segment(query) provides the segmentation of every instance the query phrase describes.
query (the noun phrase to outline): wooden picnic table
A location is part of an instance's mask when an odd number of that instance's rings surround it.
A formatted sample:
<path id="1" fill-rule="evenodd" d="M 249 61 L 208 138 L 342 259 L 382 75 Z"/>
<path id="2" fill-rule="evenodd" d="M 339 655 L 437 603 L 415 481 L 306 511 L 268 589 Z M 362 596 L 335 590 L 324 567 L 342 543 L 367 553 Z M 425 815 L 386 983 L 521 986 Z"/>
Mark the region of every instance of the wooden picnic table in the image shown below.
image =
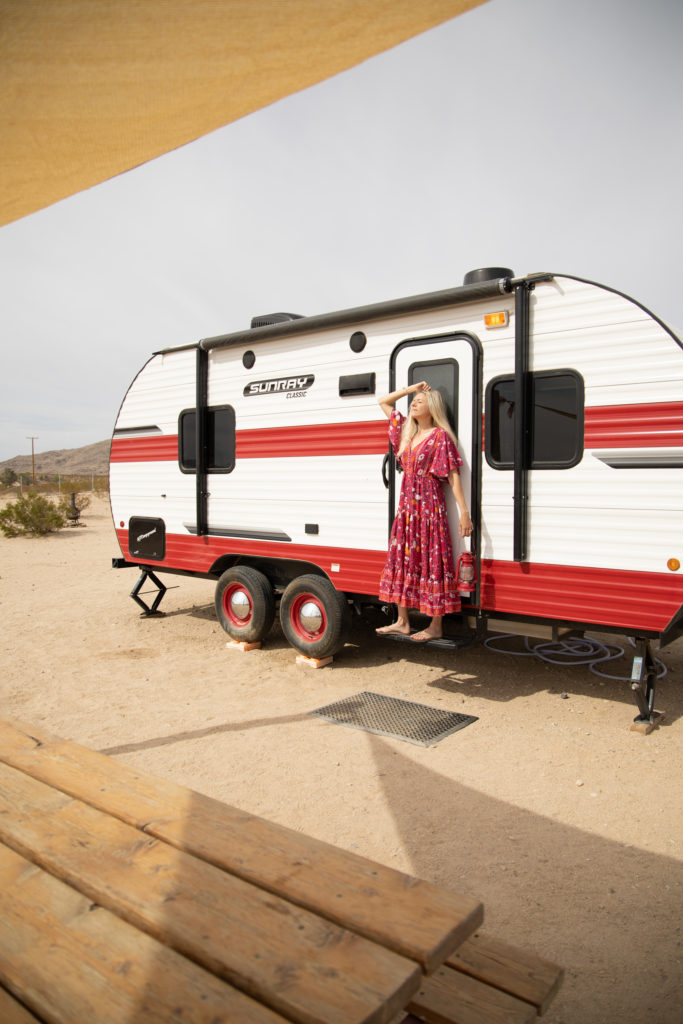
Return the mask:
<path id="1" fill-rule="evenodd" d="M 530 995 L 518 995 L 505 978 L 500 984 L 501 957 L 481 967 L 490 952 L 474 938 L 484 917 L 481 903 L 257 817 L 37 729 L 0 719 L 0 1020 L 111 1024 L 137 1021 L 266 1024 L 289 1021 L 305 1024 L 388 1024 L 405 1010 L 431 1021 L 529 1021 L 559 984 L 558 968 L 544 976 L 543 960 L 522 966 Z M 472 1016 L 484 995 L 489 1010 L 494 992 L 495 1014 Z M 462 1016 L 438 1008 L 462 1001 Z"/>

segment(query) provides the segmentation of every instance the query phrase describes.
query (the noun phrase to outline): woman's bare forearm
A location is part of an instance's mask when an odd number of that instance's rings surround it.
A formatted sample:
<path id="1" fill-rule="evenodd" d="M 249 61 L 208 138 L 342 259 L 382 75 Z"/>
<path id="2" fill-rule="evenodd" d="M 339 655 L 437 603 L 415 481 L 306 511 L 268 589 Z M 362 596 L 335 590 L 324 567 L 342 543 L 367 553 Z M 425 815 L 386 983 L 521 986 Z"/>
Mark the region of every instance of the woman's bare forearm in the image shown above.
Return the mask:
<path id="1" fill-rule="evenodd" d="M 378 403 L 387 418 L 390 418 L 394 405 L 399 399 L 417 391 L 427 391 L 431 390 L 429 385 L 426 382 L 422 381 L 397 390 L 386 395 L 378 399 Z"/>
<path id="2" fill-rule="evenodd" d="M 459 509 L 460 514 L 459 519 L 459 531 L 461 536 L 468 536 L 472 533 L 473 527 L 470 515 L 465 498 L 459 473 L 455 470 L 451 470 L 449 477 L 449 483 Z"/>

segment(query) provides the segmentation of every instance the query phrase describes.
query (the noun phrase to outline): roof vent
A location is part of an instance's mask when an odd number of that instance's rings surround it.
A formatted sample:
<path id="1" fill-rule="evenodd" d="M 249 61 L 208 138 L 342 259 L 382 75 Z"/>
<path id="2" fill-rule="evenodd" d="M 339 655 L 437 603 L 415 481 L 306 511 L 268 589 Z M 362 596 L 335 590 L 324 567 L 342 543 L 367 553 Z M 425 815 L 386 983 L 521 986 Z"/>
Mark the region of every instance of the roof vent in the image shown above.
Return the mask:
<path id="1" fill-rule="evenodd" d="M 283 312 L 263 315 L 253 317 L 251 321 L 251 329 L 255 328 L 278 324 L 287 322 L 302 318 L 302 315 Z"/>
<path id="2" fill-rule="evenodd" d="M 514 277 L 514 273 L 512 269 L 501 267 L 487 267 L 468 272 L 465 275 L 463 285 L 479 284 L 488 281 Z"/>

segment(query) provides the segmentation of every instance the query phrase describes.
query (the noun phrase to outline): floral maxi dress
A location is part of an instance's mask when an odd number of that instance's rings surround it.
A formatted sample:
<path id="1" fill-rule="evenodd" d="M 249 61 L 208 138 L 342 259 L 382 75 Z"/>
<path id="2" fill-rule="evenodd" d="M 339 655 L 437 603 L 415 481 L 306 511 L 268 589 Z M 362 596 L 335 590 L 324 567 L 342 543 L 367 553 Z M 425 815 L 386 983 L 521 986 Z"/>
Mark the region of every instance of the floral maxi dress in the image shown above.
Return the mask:
<path id="1" fill-rule="evenodd" d="M 381 600 L 417 609 L 422 613 L 431 616 L 460 611 L 461 603 L 457 589 L 452 544 L 448 521 L 443 484 L 453 469 L 459 472 L 462 460 L 451 437 L 442 428 L 437 428 L 415 449 L 406 449 L 401 456 L 403 477 L 398 507 L 391 532 L 387 559 L 380 581 L 379 596 Z M 405 419 L 399 411 L 393 410 L 389 424 L 389 438 L 394 454 L 398 454 L 401 432 Z"/>

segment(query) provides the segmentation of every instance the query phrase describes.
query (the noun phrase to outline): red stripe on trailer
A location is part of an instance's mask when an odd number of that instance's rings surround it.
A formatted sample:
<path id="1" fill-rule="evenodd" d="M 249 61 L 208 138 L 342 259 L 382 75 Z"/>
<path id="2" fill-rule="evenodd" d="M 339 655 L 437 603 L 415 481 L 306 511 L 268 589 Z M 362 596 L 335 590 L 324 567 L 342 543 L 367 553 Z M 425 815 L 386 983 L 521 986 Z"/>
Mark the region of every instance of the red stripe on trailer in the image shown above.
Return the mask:
<path id="1" fill-rule="evenodd" d="M 164 560 L 148 563 L 161 570 L 165 567 L 198 573 L 209 573 L 217 559 L 226 554 L 243 554 L 272 559 L 282 559 L 308 562 L 321 568 L 330 578 L 339 591 L 377 594 L 380 576 L 386 559 L 386 551 L 330 547 L 225 537 L 166 534 L 166 552 Z M 130 555 L 128 547 L 128 531 L 118 527 L 117 534 L 123 556 L 134 563 L 140 561 Z"/>
<path id="2" fill-rule="evenodd" d="M 383 454 L 387 451 L 387 422 L 374 420 L 351 423 L 311 424 L 282 427 L 242 430 L 236 431 L 236 458 L 263 458 Z M 586 449 L 606 447 L 629 448 L 654 447 L 683 447 L 683 402 L 667 402 L 593 407 L 585 408 L 584 443 Z M 110 462 L 178 461 L 178 436 L 170 435 L 134 438 L 114 438 L 111 448 Z"/>
<path id="3" fill-rule="evenodd" d="M 622 448 L 655 447 L 674 447 L 683 446 L 683 402 L 666 402 L 593 407 L 585 408 L 584 442 L 585 448 L 616 447 Z"/>
<path id="4" fill-rule="evenodd" d="M 116 438 L 112 439 L 110 458 L 110 463 L 129 462 L 170 461 L 178 461 L 178 435 L 174 434 L 148 437 L 130 438 Z"/>
<path id="5" fill-rule="evenodd" d="M 236 431 L 236 458 L 257 458 L 375 454 L 384 454 L 388 448 L 387 421 L 378 421 L 305 425 Z"/>
<path id="6" fill-rule="evenodd" d="M 260 458 L 384 454 L 388 448 L 387 421 L 321 424 L 236 431 L 236 459 Z M 174 435 L 118 439 L 112 440 L 110 462 L 178 461 L 178 436 Z"/>
<path id="7" fill-rule="evenodd" d="M 481 608 L 486 610 L 553 619 L 584 622 L 635 630 L 662 631 L 683 605 L 683 574 L 646 572 L 536 563 L 518 563 L 488 559 L 481 559 Z"/>

